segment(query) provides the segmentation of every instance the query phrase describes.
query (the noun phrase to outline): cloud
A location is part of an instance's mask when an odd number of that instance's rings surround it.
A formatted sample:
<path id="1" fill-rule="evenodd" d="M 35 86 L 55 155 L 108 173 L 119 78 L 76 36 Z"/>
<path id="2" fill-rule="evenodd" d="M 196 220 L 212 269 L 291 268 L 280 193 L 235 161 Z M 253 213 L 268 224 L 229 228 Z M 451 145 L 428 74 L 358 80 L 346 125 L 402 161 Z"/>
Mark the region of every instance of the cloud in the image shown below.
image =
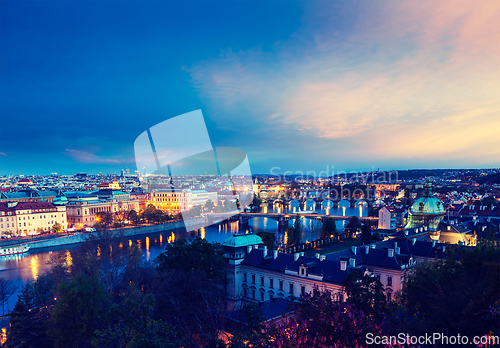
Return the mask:
<path id="1" fill-rule="evenodd" d="M 0 156 L 7 156 L 7 154 L 3 152 L 0 152 Z"/>
<path id="2" fill-rule="evenodd" d="M 306 139 L 322 146 L 328 141 L 341 140 L 350 145 L 341 152 L 332 147 L 323 154 L 348 157 L 356 156 L 362 160 L 413 158 L 423 159 L 452 158 L 464 161 L 499 162 L 500 142 L 495 133 L 500 125 L 500 59 L 500 20 L 500 2 L 415 1 L 407 2 L 366 2 L 358 8 L 308 7 L 302 28 L 292 35 L 288 42 L 277 43 L 269 52 L 258 47 L 236 52 L 229 50 L 218 57 L 205 60 L 187 69 L 202 98 L 218 112 L 217 122 L 225 124 L 237 113 L 242 113 L 249 131 L 267 133 L 271 128 L 273 138 L 286 137 L 293 157 L 300 156 Z M 350 2 L 341 6 L 356 6 Z"/>
<path id="3" fill-rule="evenodd" d="M 96 164 L 115 164 L 135 162 L 133 159 L 120 158 L 118 159 L 107 158 L 103 158 L 99 156 L 94 153 L 86 151 L 73 149 L 65 149 L 65 153 L 64 151 L 63 154 L 70 157 L 77 162 L 81 163 Z"/>

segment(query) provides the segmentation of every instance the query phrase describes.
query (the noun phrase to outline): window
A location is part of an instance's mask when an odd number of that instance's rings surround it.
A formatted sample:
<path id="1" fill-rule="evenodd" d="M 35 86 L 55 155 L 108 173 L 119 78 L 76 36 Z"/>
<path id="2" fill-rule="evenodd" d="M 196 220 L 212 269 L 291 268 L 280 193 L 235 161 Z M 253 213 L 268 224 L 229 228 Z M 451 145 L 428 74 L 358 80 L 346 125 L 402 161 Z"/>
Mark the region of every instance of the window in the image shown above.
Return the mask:
<path id="1" fill-rule="evenodd" d="M 261 284 L 259 285 L 264 286 L 264 278 L 262 275 L 260 279 L 261 280 Z"/>
<path id="2" fill-rule="evenodd" d="M 252 290 L 252 299 L 255 299 L 255 290 Z"/>
<path id="3" fill-rule="evenodd" d="M 392 299 L 392 293 L 388 292 L 387 295 L 387 300 L 389 303 Z"/>
<path id="4" fill-rule="evenodd" d="M 256 275 L 252 274 L 252 284 L 255 284 L 255 276 Z"/>
<path id="5" fill-rule="evenodd" d="M 270 288 L 274 288 L 273 284 L 273 280 L 271 277 L 270 279 Z"/>
<path id="6" fill-rule="evenodd" d="M 376 277 L 380 282 L 380 275 L 378 274 L 377 273 Z"/>
<path id="7" fill-rule="evenodd" d="M 246 282 L 247 280 L 247 274 L 245 271 L 243 274 L 243 281 Z"/>
<path id="8" fill-rule="evenodd" d="M 392 286 L 392 277 L 388 277 L 387 281 L 387 285 L 390 286 Z"/>
<path id="9" fill-rule="evenodd" d="M 279 281 L 279 290 L 282 291 L 283 291 L 283 281 Z"/>
<path id="10" fill-rule="evenodd" d="M 264 301 L 264 292 L 262 292 L 260 293 L 261 297 L 261 301 Z"/>
<path id="11" fill-rule="evenodd" d="M 294 291 L 294 287 L 293 283 L 290 283 L 289 288 L 289 293 L 293 295 Z"/>
<path id="12" fill-rule="evenodd" d="M 305 286 L 301 286 L 301 295 L 304 296 L 305 294 Z"/>

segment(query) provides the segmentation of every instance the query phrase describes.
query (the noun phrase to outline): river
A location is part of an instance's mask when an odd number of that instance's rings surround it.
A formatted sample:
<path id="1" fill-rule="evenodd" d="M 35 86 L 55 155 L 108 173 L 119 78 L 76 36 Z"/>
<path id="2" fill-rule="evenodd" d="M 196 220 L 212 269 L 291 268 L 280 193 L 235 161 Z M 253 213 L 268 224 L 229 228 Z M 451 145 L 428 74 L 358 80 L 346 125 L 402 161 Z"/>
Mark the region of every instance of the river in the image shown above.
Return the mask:
<path id="1" fill-rule="evenodd" d="M 10 280 L 17 289 L 16 293 L 10 299 L 8 309 L 6 306 L 6 312 L 12 309 L 23 285 L 28 281 L 35 279 L 50 268 L 49 262 L 51 255 L 62 251 L 66 253 L 68 258 L 71 258 L 71 252 L 79 245 L 64 246 L 33 250 L 23 254 L 7 256 L 0 256 L 0 277 Z M 142 252 L 144 259 L 152 261 L 164 250 L 166 245 L 176 239 L 183 238 L 187 239 L 200 237 L 209 241 L 223 243 L 229 237 L 240 230 L 237 221 L 228 225 L 213 225 L 189 233 L 182 229 L 165 232 L 158 232 L 145 235 L 140 235 L 123 239 L 123 245 L 126 247 L 136 243 Z M 242 232 L 250 231 L 257 232 L 263 231 L 277 233 L 277 240 L 281 243 L 286 239 L 284 231 L 279 231 L 277 221 L 265 218 L 253 218 Z M 367 216 L 367 207 L 360 206 L 359 208 L 332 208 L 328 211 L 317 209 L 318 214 L 323 214 L 353 216 Z M 302 224 L 305 231 L 302 241 L 314 240 L 321 224 L 318 222 L 303 218 Z M 264 206 L 261 212 L 282 212 L 282 209 L 272 209 Z M 347 221 L 337 221 L 337 230 L 342 230 Z M 292 219 L 289 223 L 294 224 Z"/>

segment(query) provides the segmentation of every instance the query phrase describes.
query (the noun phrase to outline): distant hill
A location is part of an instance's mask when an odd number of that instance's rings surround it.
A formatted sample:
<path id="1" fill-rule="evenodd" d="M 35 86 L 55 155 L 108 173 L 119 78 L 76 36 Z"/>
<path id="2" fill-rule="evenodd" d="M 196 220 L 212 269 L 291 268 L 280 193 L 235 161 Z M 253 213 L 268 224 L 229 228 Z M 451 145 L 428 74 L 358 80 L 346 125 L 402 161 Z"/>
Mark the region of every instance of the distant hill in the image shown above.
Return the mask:
<path id="1" fill-rule="evenodd" d="M 500 184 L 500 173 L 493 173 L 480 178 L 477 180 L 479 184 Z"/>

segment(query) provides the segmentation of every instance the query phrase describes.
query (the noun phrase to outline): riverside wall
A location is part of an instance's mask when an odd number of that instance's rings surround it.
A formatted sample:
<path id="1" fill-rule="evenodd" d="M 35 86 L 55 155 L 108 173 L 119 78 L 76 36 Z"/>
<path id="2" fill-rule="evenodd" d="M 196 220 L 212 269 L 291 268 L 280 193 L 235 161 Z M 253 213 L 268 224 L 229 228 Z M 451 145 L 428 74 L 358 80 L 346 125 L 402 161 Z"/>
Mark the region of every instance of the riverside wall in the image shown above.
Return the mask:
<path id="1" fill-rule="evenodd" d="M 91 233 L 84 233 L 58 237 L 43 240 L 27 241 L 22 242 L 22 244 L 26 244 L 30 246 L 30 250 L 44 248 L 74 244 L 82 243 L 91 235 L 96 233 L 89 232 Z M 177 221 L 173 222 L 169 222 L 162 224 L 133 227 L 113 229 L 118 234 L 124 237 L 158 232 L 169 231 L 184 227 L 184 223 L 181 221 Z"/>

